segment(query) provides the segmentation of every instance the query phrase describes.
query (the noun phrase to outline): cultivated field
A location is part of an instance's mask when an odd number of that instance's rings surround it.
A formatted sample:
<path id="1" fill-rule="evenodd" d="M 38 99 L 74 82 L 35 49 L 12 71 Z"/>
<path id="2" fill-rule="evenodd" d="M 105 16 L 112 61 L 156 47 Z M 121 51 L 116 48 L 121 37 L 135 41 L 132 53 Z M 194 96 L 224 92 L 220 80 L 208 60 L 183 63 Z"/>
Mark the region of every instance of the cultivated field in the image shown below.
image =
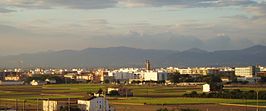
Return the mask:
<path id="1" fill-rule="evenodd" d="M 128 86 L 122 86 L 132 89 L 134 97 L 108 97 L 110 103 L 120 111 L 130 107 L 140 108 L 139 111 L 145 106 L 149 107 L 152 111 L 157 108 L 163 107 L 176 108 L 194 106 L 192 107 L 203 109 L 198 106 L 208 105 L 210 108 L 214 105 L 218 105 L 220 107 L 234 108 L 239 107 L 252 109 L 252 105 L 256 105 L 256 100 L 234 99 L 228 99 L 206 98 L 188 98 L 180 97 L 185 93 L 193 91 L 201 92 L 201 87 L 199 86 L 188 87 L 166 86 L 154 86 L 150 85 L 142 86 L 130 85 Z M 101 88 L 104 90 L 109 87 L 115 87 L 113 85 L 91 84 L 61 84 L 57 85 L 32 86 L 0 86 L 0 107 L 13 107 L 17 106 L 18 109 L 25 108 L 30 108 L 34 110 L 41 107 L 41 99 L 64 98 L 81 98 L 88 95 L 89 93 L 94 92 Z M 257 90 L 253 87 L 235 87 L 231 86 L 229 87 L 224 87 L 227 89 L 234 89 L 239 88 L 242 90 Z M 266 100 L 260 100 L 259 103 L 260 106 L 266 106 Z M 266 90 L 262 86 L 259 90 Z M 120 86 L 115 86 L 116 87 Z"/>

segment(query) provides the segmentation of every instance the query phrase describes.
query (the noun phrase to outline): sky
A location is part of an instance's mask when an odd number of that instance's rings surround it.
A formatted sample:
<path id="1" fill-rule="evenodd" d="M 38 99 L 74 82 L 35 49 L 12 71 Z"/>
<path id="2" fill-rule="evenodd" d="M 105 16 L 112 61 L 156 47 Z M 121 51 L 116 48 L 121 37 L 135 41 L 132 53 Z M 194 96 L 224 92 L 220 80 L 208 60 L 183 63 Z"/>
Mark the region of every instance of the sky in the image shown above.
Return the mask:
<path id="1" fill-rule="evenodd" d="M 79 50 L 87 48 L 98 48 L 123 46 L 136 48 L 151 49 L 186 50 L 192 48 L 198 48 L 210 51 L 221 50 L 228 50 L 241 49 L 256 45 L 266 45 L 266 0 L 0 0 L 0 55 L 9 55 L 25 53 L 30 53 L 63 50 Z"/>

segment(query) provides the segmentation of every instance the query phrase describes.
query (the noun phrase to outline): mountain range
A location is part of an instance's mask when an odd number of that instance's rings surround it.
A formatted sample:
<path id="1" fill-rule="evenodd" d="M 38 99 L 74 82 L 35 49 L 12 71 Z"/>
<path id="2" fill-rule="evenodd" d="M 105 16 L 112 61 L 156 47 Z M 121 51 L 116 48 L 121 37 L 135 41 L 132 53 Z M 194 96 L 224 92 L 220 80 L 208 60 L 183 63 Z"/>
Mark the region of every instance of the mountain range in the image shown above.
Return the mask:
<path id="1" fill-rule="evenodd" d="M 266 65 L 266 46 L 260 45 L 255 46 L 239 50 L 229 50 L 213 51 L 211 52 L 195 48 L 183 51 L 165 50 L 141 49 L 126 47 L 95 48 L 89 48 L 82 50 L 71 50 L 53 51 L 37 53 L 6 56 L 0 56 L 0 67 L 4 68 L 15 67 L 63 67 L 67 68 L 74 67 L 109 67 L 107 68 L 116 67 L 142 67 L 145 60 L 150 60 L 153 67 L 180 66 L 178 67 L 192 66 L 234 66 L 257 65 Z"/>

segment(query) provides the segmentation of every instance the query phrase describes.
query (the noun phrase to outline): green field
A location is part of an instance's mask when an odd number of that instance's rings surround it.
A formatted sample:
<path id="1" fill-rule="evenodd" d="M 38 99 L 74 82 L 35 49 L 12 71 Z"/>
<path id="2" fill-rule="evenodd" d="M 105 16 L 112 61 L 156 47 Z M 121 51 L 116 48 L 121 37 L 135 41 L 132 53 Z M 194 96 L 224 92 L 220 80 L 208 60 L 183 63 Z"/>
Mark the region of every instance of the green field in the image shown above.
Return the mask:
<path id="1" fill-rule="evenodd" d="M 27 99 L 32 99 L 54 97 L 53 95 L 57 95 L 55 96 L 61 98 L 76 97 L 82 97 L 89 93 L 94 92 L 95 92 L 101 88 L 105 90 L 109 87 L 114 87 L 113 85 L 92 84 L 91 84 L 57 84 L 59 85 L 54 85 L 34 86 L 0 86 L 0 98 L 6 98 Z M 146 96 L 153 97 L 177 97 L 181 96 L 185 93 L 193 91 L 197 91 L 200 92 L 202 88 L 198 87 L 177 87 L 157 86 L 135 86 L 131 85 L 129 86 L 122 86 L 132 89 L 133 94 L 137 97 L 148 97 Z M 115 87 L 120 87 L 121 86 L 115 86 Z"/>
<path id="2" fill-rule="evenodd" d="M 132 98 L 116 100 L 112 100 L 112 102 L 125 103 L 145 104 L 158 105 L 164 104 L 168 105 L 183 104 L 201 104 L 218 103 L 235 104 L 241 104 L 254 105 L 256 104 L 256 100 L 251 100 L 233 99 L 227 99 L 209 98 L 183 98 L 179 97 L 175 98 L 150 98 L 132 97 Z M 266 100 L 261 100 L 259 101 L 260 105 L 265 106 L 266 104 Z"/>
<path id="3" fill-rule="evenodd" d="M 229 99 L 205 98 L 182 98 L 181 96 L 186 93 L 193 91 L 201 92 L 201 86 L 188 87 L 166 86 L 147 86 L 149 85 L 143 86 L 130 85 L 128 86 L 123 86 L 131 89 L 135 97 L 127 98 L 121 98 L 117 99 L 113 98 L 110 98 L 110 102 L 123 103 L 156 104 L 182 104 L 217 103 L 221 103 L 240 104 L 244 104 L 255 105 L 257 101 L 253 100 Z M 109 87 L 114 87 L 114 85 L 90 84 L 58 84 L 60 85 L 55 85 L 33 86 L 0 86 L 0 100 L 11 100 L 9 99 L 15 100 L 17 99 L 21 101 L 24 100 L 45 99 L 50 98 L 81 98 L 85 96 L 89 93 L 94 92 L 101 88 L 104 90 Z M 254 88 L 246 87 L 241 87 L 240 90 L 251 90 Z M 266 100 L 260 100 L 260 105 L 266 105 Z M 237 87 L 229 87 L 226 89 L 234 89 Z M 265 88 L 260 88 L 260 90 L 265 90 Z M 115 86 L 118 87 L 120 86 Z"/>

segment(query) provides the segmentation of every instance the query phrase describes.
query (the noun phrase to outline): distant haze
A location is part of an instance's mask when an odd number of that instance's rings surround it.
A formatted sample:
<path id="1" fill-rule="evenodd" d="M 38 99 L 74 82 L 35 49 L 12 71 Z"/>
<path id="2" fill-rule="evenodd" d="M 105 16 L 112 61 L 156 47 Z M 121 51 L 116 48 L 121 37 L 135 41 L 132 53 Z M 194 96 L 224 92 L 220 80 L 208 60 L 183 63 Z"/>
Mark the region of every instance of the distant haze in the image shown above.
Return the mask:
<path id="1" fill-rule="evenodd" d="M 30 53 L 65 50 L 69 49 L 78 50 L 89 48 L 100 48 L 124 46 L 145 49 L 184 50 L 194 48 L 198 48 L 210 51 L 219 50 L 232 50 L 241 49 L 257 45 L 266 45 L 266 0 L 0 0 L 0 55 L 9 55 L 25 53 Z"/>

